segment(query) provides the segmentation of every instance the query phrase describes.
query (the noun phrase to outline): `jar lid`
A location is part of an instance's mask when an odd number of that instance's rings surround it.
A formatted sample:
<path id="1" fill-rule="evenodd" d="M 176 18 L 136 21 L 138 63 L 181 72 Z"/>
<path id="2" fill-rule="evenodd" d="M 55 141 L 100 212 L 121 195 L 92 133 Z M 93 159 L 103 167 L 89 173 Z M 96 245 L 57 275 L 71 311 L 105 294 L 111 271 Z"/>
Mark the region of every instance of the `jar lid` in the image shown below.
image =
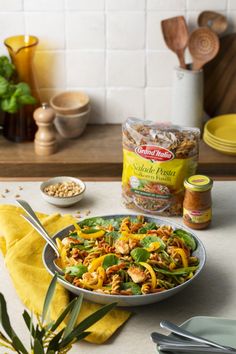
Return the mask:
<path id="1" fill-rule="evenodd" d="M 193 191 L 206 191 L 212 188 L 213 182 L 213 181 L 210 177 L 203 175 L 194 175 L 192 176 L 191 176 L 184 181 L 184 186 L 186 189 L 190 189 Z"/>

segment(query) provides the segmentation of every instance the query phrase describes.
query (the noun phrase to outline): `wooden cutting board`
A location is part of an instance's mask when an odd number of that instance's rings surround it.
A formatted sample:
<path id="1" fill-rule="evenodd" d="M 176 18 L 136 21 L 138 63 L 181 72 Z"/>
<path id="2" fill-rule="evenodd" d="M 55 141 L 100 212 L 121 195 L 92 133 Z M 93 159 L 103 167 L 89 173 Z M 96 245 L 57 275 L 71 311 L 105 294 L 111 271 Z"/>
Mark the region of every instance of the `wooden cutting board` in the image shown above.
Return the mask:
<path id="1" fill-rule="evenodd" d="M 232 113 L 236 113 L 236 33 L 233 33 L 220 38 L 220 49 L 218 54 L 215 59 L 208 63 L 204 68 L 204 107 L 207 114 L 211 117 L 223 114 Z"/>

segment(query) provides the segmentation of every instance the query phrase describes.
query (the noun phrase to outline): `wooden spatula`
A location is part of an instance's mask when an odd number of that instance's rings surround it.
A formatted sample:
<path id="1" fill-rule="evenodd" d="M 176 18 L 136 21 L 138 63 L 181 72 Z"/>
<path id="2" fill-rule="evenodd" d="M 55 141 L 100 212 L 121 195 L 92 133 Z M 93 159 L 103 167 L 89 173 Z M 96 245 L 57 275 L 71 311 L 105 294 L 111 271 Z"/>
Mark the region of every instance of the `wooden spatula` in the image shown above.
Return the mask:
<path id="1" fill-rule="evenodd" d="M 186 22 L 184 17 L 182 16 L 178 16 L 172 18 L 166 19 L 162 21 L 161 20 L 161 25 L 164 38 L 165 42 L 169 49 L 170 49 L 177 54 L 181 68 L 186 68 L 186 65 L 184 57 L 184 52 L 187 46 L 189 34 L 188 36 L 188 30 Z"/>
<path id="2" fill-rule="evenodd" d="M 189 41 L 188 45 L 190 53 L 192 57 L 193 61 L 192 70 L 200 70 L 205 64 L 213 59 L 217 54 L 219 50 L 219 39 L 217 35 L 213 31 L 206 27 L 202 27 L 195 30 L 190 34 Z"/>
<path id="3" fill-rule="evenodd" d="M 199 15 L 198 19 L 198 23 L 199 27 L 208 27 L 212 30 L 217 34 L 219 35 L 226 31 L 228 24 L 226 17 L 223 15 L 213 11 L 204 11 Z"/>

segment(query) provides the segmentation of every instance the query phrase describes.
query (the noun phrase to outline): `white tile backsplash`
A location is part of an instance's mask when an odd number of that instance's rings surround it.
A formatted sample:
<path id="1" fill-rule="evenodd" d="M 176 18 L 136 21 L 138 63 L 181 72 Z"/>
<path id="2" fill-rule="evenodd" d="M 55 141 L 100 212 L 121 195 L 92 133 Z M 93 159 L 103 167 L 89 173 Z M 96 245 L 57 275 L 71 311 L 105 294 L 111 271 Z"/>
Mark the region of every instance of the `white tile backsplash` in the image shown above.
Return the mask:
<path id="1" fill-rule="evenodd" d="M 186 6 L 186 0 L 147 0 L 147 9 L 150 10 L 170 11 L 173 10 L 185 10 Z M 195 0 L 197 1 L 199 0 Z"/>
<path id="2" fill-rule="evenodd" d="M 76 10 L 89 11 L 100 10 L 100 11 L 104 10 L 105 2 L 105 0 L 65 0 L 65 5 L 67 10 Z"/>
<path id="3" fill-rule="evenodd" d="M 165 51 L 161 52 L 148 52 L 147 55 L 147 86 L 156 87 L 164 87 L 171 86 L 172 81 L 173 69 L 174 67 L 178 65 L 178 62 L 177 57 L 173 52 L 171 53 L 168 51 Z"/>
<path id="4" fill-rule="evenodd" d="M 105 55 L 104 51 L 68 51 L 66 55 L 66 62 L 67 82 L 67 86 L 70 87 L 75 88 L 79 86 L 96 87 L 100 87 L 105 85 Z"/>
<path id="5" fill-rule="evenodd" d="M 126 87 L 144 87 L 145 83 L 145 55 L 143 51 L 108 51 L 107 56 L 107 86 Z"/>
<path id="6" fill-rule="evenodd" d="M 147 48 L 151 50 L 163 50 L 167 49 L 167 47 L 164 41 L 161 28 L 161 22 L 163 19 L 184 15 L 184 11 L 168 11 L 170 12 L 164 11 L 148 11 L 147 14 Z"/>
<path id="7" fill-rule="evenodd" d="M 27 34 L 36 35 L 39 39 L 39 44 L 38 48 L 44 50 L 57 50 L 65 48 L 65 17 L 63 12 L 25 12 L 25 30 Z"/>
<path id="8" fill-rule="evenodd" d="M 229 0 L 228 2 L 228 6 L 229 10 L 236 10 L 236 0 Z"/>
<path id="9" fill-rule="evenodd" d="M 144 10 L 145 8 L 145 1 L 147 0 L 107 0 L 106 2 L 106 6 L 107 10 L 120 10 L 124 11 L 125 10 L 130 11 L 135 10 L 133 11 Z"/>
<path id="10" fill-rule="evenodd" d="M 27 11 L 63 11 L 64 9 L 64 0 L 49 0 L 51 1 L 45 0 L 36 0 L 38 1 L 30 0 L 24 0 L 24 10 Z"/>
<path id="11" fill-rule="evenodd" d="M 226 10 L 227 6 L 227 0 L 187 0 L 187 10 L 212 10 L 216 11 L 221 10 Z"/>
<path id="12" fill-rule="evenodd" d="M 145 91 L 145 116 L 147 120 L 149 120 L 161 122 L 170 122 L 171 107 L 170 103 L 171 89 L 169 88 L 159 88 L 147 87 Z"/>
<path id="13" fill-rule="evenodd" d="M 37 79 L 39 88 L 48 88 L 48 87 L 56 89 L 58 87 L 66 87 L 66 76 L 65 59 L 65 55 L 64 51 L 37 51 L 35 57 L 35 62 L 34 60 L 36 74 L 38 72 Z"/>
<path id="14" fill-rule="evenodd" d="M 129 50 L 136 49 L 143 49 L 145 44 L 145 16 L 144 11 L 140 12 L 116 12 L 112 11 L 107 13 L 107 49 L 125 49 Z"/>
<path id="15" fill-rule="evenodd" d="M 127 89 L 116 89 L 109 88 L 107 91 L 107 98 L 106 123 L 118 123 L 123 122 L 126 118 L 131 116 L 136 117 L 144 117 L 144 89 L 133 89 L 135 88 Z"/>
<path id="16" fill-rule="evenodd" d="M 236 0 L 49 0 L 0 0 L 0 39 L 2 43 L 0 47 L 0 55 L 8 53 L 2 41 L 10 36 L 22 34 L 31 34 L 39 37 L 39 43 L 35 57 L 35 69 L 38 81 L 41 100 L 48 102 L 54 94 L 69 89 L 86 91 L 91 99 L 92 110 L 89 123 L 121 123 L 129 116 L 134 116 L 161 121 L 170 121 L 171 92 L 173 69 L 179 63 L 176 55 L 168 49 L 163 39 L 161 28 L 161 20 L 172 17 L 182 15 L 186 18 L 190 31 L 197 27 L 197 20 L 200 13 L 205 10 L 212 10 L 226 15 L 229 23 L 228 33 L 236 31 Z M 186 49 L 186 61 L 190 63 L 191 57 Z"/>
<path id="17" fill-rule="evenodd" d="M 21 34 L 24 33 L 24 15 L 20 12 L 15 12 L 1 13 L 0 11 L 0 41 L 2 44 L 0 47 L 0 54 L 6 54 L 7 51 L 3 43 L 6 38 L 13 36 L 17 34 Z"/>
<path id="18" fill-rule="evenodd" d="M 105 15 L 101 12 L 79 12 L 66 12 L 66 44 L 68 49 L 80 49 L 84 50 L 91 49 L 105 49 Z"/>
<path id="19" fill-rule="evenodd" d="M 21 11 L 23 8 L 23 0 L 0 0 L 0 11 Z"/>

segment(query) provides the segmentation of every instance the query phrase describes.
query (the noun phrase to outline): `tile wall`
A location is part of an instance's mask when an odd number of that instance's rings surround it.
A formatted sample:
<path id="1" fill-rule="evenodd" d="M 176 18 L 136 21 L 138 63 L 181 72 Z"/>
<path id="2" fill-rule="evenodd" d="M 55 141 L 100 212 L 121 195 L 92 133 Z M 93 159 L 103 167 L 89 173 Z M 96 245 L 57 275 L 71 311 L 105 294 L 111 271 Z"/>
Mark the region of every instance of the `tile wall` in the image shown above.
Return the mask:
<path id="1" fill-rule="evenodd" d="M 92 101 L 92 109 L 91 123 L 121 123 L 128 116 L 135 116 L 160 121 L 168 121 L 170 116 L 170 104 L 173 67 L 178 63 L 174 54 L 165 47 L 160 28 L 160 21 L 165 18 L 180 15 L 185 16 L 191 29 L 195 28 L 198 15 L 203 10 L 214 10 L 227 15 L 229 22 L 229 31 L 233 32 L 236 28 L 236 0 L 0 0 L 0 54 L 8 53 L 3 44 L 4 39 L 11 35 L 24 34 L 37 35 L 40 41 L 35 59 L 36 71 L 42 100 L 47 102 L 54 93 L 68 89 L 87 91 Z"/>

